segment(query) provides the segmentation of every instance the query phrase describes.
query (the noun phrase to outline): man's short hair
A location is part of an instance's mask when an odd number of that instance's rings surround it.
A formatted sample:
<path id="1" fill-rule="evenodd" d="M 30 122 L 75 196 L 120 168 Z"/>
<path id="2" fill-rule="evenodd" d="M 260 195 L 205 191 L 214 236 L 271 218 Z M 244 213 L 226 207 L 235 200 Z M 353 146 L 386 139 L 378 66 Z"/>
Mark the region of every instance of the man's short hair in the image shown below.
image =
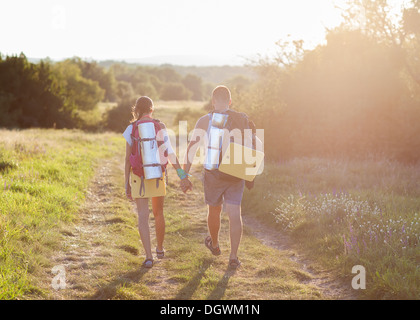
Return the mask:
<path id="1" fill-rule="evenodd" d="M 231 93 L 229 89 L 225 86 L 221 85 L 219 86 L 217 86 L 213 91 L 212 95 L 213 99 L 216 104 L 229 104 L 231 100 Z"/>

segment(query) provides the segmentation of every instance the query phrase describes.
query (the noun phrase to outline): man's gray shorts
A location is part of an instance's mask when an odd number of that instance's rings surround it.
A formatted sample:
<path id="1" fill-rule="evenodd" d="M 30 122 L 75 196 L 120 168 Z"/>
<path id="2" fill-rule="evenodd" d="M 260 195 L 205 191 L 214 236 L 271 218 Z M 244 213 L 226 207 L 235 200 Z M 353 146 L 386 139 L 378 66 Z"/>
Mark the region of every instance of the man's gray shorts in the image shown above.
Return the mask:
<path id="1" fill-rule="evenodd" d="M 204 177 L 204 189 L 205 201 L 207 205 L 214 206 L 219 206 L 225 203 L 235 205 L 240 205 L 242 200 L 243 193 L 245 184 L 245 180 L 240 180 L 224 179 L 222 174 L 218 170 L 212 171 L 205 170 Z"/>

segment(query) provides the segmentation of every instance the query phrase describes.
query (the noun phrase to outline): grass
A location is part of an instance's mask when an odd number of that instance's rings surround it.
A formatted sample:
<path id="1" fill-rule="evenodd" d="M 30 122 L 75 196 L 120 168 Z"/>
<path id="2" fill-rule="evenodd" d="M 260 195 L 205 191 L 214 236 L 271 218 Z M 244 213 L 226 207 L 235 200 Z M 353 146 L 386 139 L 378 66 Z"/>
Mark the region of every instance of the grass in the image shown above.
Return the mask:
<path id="1" fill-rule="evenodd" d="M 195 192 L 186 196 L 178 190 L 176 173 L 171 169 L 165 208 L 167 227 L 165 245 L 167 258 L 157 262 L 153 269 L 147 270 L 140 267 L 144 256 L 137 229 L 137 219 L 134 206 L 125 199 L 123 185 L 124 139 L 118 134 L 88 134 L 75 130 L 36 130 L 10 131 L 2 130 L 0 144 L 2 159 L 1 181 L 3 188 L 0 194 L 1 224 L 0 284 L 1 299 L 254 299 L 315 299 L 324 298 L 322 290 L 307 281 L 311 276 L 304 273 L 297 262 L 290 259 L 291 253 L 287 251 L 280 252 L 263 244 L 246 228 L 241 248 L 241 258 L 245 266 L 236 272 L 228 269 L 229 246 L 228 221 L 224 214 L 221 233 L 222 256 L 214 257 L 204 248 L 203 239 L 207 233 L 206 214 L 201 182 L 195 179 Z M 66 290 L 54 290 L 52 283 L 56 277 L 52 270 L 57 267 L 65 271 Z M 151 226 L 153 235 L 153 220 L 151 216 Z"/>
<path id="2" fill-rule="evenodd" d="M 120 147 L 114 135 L 106 134 L 99 135 L 87 134 L 77 131 L 36 130 L 14 131 L 0 130 L 0 154 L 2 166 L 0 172 L 1 185 L 0 202 L 0 299 L 14 299 L 34 289 L 29 278 L 37 275 L 44 265 L 48 264 L 48 257 L 60 244 L 60 226 L 75 220 L 80 205 L 84 202 L 86 188 L 100 160 L 114 154 Z"/>
<path id="3" fill-rule="evenodd" d="M 62 244 L 63 236 L 73 236 L 72 224 L 78 221 L 81 208 L 85 202 L 87 188 L 97 168 L 104 160 L 123 153 L 124 142 L 119 134 L 95 134 L 74 130 L 36 130 L 13 131 L 0 130 L 0 277 L 0 299 L 14 299 L 33 294 L 48 297 L 49 283 L 45 285 L 40 279 L 50 272 L 53 263 L 50 257 Z M 178 112 L 184 108 L 201 108 L 201 103 L 158 102 L 157 116 L 170 125 Z M 107 224 L 112 228 L 118 228 L 127 219 L 124 215 L 132 215 L 131 207 L 127 207 L 126 199 L 118 199 L 116 194 L 110 210 L 115 212 L 115 216 L 110 218 Z M 118 247 L 130 255 L 138 252 L 138 235 L 135 226 L 132 244 L 123 244 Z M 103 112 L 111 105 L 102 103 L 89 120 L 97 123 L 101 118 Z M 95 239 L 97 246 L 107 243 L 105 239 Z M 121 242 L 127 241 L 126 234 Z M 121 196 L 123 191 L 119 190 Z"/>
<path id="4" fill-rule="evenodd" d="M 255 237 L 252 229 L 246 225 L 239 253 L 244 266 L 236 272 L 227 268 L 229 252 L 228 218 L 223 214 L 221 234 L 222 257 L 214 257 L 204 248 L 203 240 L 207 232 L 205 207 L 201 182 L 194 177 L 195 192 L 184 196 L 178 189 L 176 172 L 169 170 L 168 194 L 165 200 L 166 236 L 165 240 L 166 258 L 149 270 L 140 268 L 144 253 L 138 236 L 135 206 L 124 198 L 123 179 L 124 140 L 119 133 L 88 134 L 75 130 L 32 130 L 14 131 L 0 130 L 0 299 L 305 299 L 329 299 L 314 281 L 314 274 L 306 272 L 293 258 L 295 253 L 291 250 L 279 250 L 265 245 Z M 418 299 L 419 285 L 418 261 L 419 257 L 420 168 L 382 160 L 348 161 L 321 159 L 295 159 L 287 162 L 267 164 L 262 177 L 257 178 L 255 189 L 244 194 L 243 211 L 245 216 L 252 216 L 289 235 L 296 249 L 324 268 L 336 270 L 349 285 L 352 276 L 351 269 L 354 265 L 364 265 L 367 272 L 367 289 L 362 292 L 362 297 L 377 299 Z M 173 121 L 191 109 L 190 117 L 197 117 L 202 109 L 202 104 L 163 103 L 157 102 L 155 116 L 173 128 Z M 67 290 L 53 290 L 51 283 L 54 276 L 51 271 L 54 266 L 63 266 L 66 271 Z M 153 219 L 151 215 L 151 227 L 153 235 Z M 197 166 L 195 177 L 200 174 Z"/>
<path id="5" fill-rule="evenodd" d="M 420 285 L 419 263 L 420 205 L 420 170 L 418 166 L 410 166 L 383 160 L 347 161 L 322 159 L 295 159 L 287 162 L 267 165 L 262 177 L 257 179 L 255 189 L 244 197 L 243 207 L 246 212 L 288 233 L 301 250 L 305 251 L 309 257 L 327 267 L 334 268 L 345 277 L 352 277 L 351 268 L 355 265 L 364 265 L 367 273 L 367 287 L 361 297 L 375 299 L 419 299 Z"/>

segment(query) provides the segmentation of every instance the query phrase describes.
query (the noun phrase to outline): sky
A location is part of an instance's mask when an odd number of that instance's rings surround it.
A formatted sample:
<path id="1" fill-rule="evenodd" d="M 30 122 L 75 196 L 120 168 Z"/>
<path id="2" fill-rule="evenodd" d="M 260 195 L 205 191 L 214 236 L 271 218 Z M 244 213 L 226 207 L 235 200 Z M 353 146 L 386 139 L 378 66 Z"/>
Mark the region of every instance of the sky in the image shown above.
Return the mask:
<path id="1" fill-rule="evenodd" d="M 22 52 L 29 58 L 49 58 L 56 60 L 76 56 L 97 61 L 111 59 L 118 60 L 139 59 L 153 57 L 184 56 L 191 57 L 195 56 L 206 57 L 210 60 L 230 61 L 234 64 L 260 54 L 264 55 L 277 49 L 275 44 L 278 40 L 287 38 L 304 40 L 308 48 L 314 47 L 325 40 L 325 29 L 339 25 L 341 21 L 341 13 L 333 4 L 339 4 L 339 0 L 159 0 L 122 0 L 116 1 L 82 0 L 15 0 L 2 3 L 0 14 L 0 52 L 4 55 L 18 54 Z"/>

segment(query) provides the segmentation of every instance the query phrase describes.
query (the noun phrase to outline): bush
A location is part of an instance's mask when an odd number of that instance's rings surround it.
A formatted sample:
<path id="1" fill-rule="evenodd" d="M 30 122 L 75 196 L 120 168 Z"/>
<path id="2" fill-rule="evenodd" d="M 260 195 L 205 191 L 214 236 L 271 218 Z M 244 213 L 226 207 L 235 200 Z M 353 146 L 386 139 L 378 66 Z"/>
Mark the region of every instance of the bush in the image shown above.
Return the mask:
<path id="1" fill-rule="evenodd" d="M 239 107 L 250 115 L 258 127 L 265 130 L 266 153 L 268 157 L 275 160 L 307 156 L 353 158 L 362 158 L 373 155 L 400 160 L 408 163 L 420 161 L 420 126 L 418 126 L 420 93 L 419 88 L 407 74 L 401 50 L 378 41 L 374 41 L 359 31 L 338 30 L 328 33 L 327 44 L 318 46 L 315 50 L 303 52 L 298 42 L 293 60 L 286 63 L 290 56 L 281 51 L 278 59 L 257 62 L 256 68 L 259 72 L 259 81 L 248 91 L 242 92 L 237 100 Z"/>
<path id="2" fill-rule="evenodd" d="M 182 82 L 187 89 L 192 93 L 191 99 L 197 101 L 202 101 L 204 96 L 203 91 L 203 86 L 202 79 L 199 77 L 195 75 L 189 74 L 187 74 L 182 81 Z"/>
<path id="3" fill-rule="evenodd" d="M 191 132 L 194 128 L 195 125 L 198 120 L 205 112 L 205 110 L 199 110 L 201 109 L 195 110 L 191 110 L 193 109 L 186 107 L 188 108 L 184 108 L 177 112 L 176 116 L 173 123 L 174 126 L 178 126 L 180 121 L 186 121 L 187 123 L 187 132 Z"/>
<path id="4" fill-rule="evenodd" d="M 163 85 L 162 90 L 160 96 L 161 99 L 165 101 L 176 100 L 188 100 L 191 98 L 192 94 L 188 89 L 186 89 L 184 85 L 180 83 L 167 83 Z"/>
<path id="5" fill-rule="evenodd" d="M 117 106 L 107 111 L 104 115 L 104 128 L 108 130 L 122 133 L 130 123 L 132 117 L 131 110 L 133 103 L 133 99 L 127 99 L 120 101 Z"/>

